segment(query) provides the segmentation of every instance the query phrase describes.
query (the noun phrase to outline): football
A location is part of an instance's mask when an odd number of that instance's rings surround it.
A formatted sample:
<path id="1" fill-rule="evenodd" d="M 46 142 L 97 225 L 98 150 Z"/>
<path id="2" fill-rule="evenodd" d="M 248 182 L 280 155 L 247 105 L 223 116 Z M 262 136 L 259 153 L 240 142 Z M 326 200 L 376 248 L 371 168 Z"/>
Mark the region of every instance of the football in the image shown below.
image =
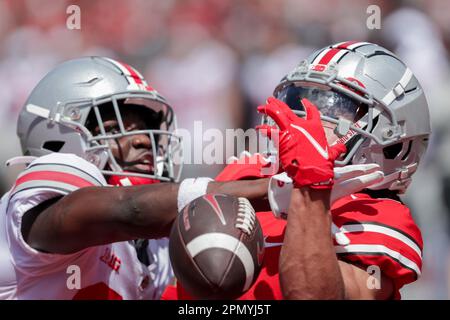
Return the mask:
<path id="1" fill-rule="evenodd" d="M 174 272 L 180 284 L 189 294 L 198 299 L 233 299 L 238 297 L 250 288 L 258 276 L 261 268 L 264 252 L 264 240 L 261 227 L 256 217 L 255 212 L 249 201 L 245 198 L 219 194 L 208 194 L 192 201 L 181 211 L 174 223 L 171 230 L 169 245 L 169 252 Z"/>

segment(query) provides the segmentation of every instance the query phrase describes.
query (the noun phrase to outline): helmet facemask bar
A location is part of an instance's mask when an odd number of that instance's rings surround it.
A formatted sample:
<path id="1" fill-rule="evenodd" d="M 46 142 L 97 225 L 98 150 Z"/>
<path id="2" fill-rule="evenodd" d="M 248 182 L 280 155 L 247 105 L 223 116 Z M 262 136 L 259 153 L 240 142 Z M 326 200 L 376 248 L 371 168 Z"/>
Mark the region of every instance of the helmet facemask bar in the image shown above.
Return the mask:
<path id="1" fill-rule="evenodd" d="M 102 99 L 94 102 L 92 107 L 100 134 L 95 135 L 91 135 L 88 139 L 89 146 L 85 152 L 103 150 L 107 153 L 108 169 L 103 168 L 102 173 L 105 175 L 132 176 L 148 178 L 164 181 L 178 181 L 181 174 L 181 160 L 178 164 L 174 162 L 174 156 L 173 152 L 181 152 L 181 137 L 174 134 L 172 129 L 176 125 L 172 110 L 169 105 L 161 101 L 156 101 L 145 95 L 116 94 L 107 99 Z M 125 171 L 114 156 L 111 149 L 111 142 L 120 138 L 135 135 L 148 135 L 151 145 L 151 150 L 153 162 L 153 173 L 145 173 Z M 137 130 L 127 131 L 124 124 L 118 101 L 121 101 L 122 107 L 126 107 L 127 101 L 134 101 L 144 108 L 157 112 L 153 107 L 159 107 L 164 113 L 158 129 Z M 108 133 L 105 127 L 101 113 L 102 105 L 109 103 L 112 103 L 115 118 L 117 122 L 120 132 L 112 134 Z M 148 107 L 144 101 L 151 103 L 152 107 Z"/>
<path id="2" fill-rule="evenodd" d="M 133 176 L 153 179 L 170 182 L 179 180 L 182 170 L 182 149 L 181 136 L 176 134 L 176 118 L 171 108 L 163 98 L 153 92 L 128 91 L 93 99 L 80 99 L 67 101 L 64 105 L 60 105 L 49 113 L 39 111 L 28 111 L 47 119 L 49 124 L 56 123 L 76 131 L 81 137 L 82 147 L 82 157 L 96 165 L 106 175 Z M 145 173 L 125 172 L 115 159 L 110 149 L 109 140 L 136 134 L 147 134 L 150 139 L 152 146 L 154 172 L 149 174 Z M 161 122 L 161 126 L 165 126 L 166 130 L 157 129 L 125 131 L 119 107 L 118 101 L 128 99 L 139 99 L 150 102 L 152 106 L 159 106 L 167 110 L 165 117 Z M 100 113 L 101 106 L 109 103 L 113 105 L 115 115 L 121 132 L 113 135 L 107 135 Z M 87 119 L 81 119 L 82 109 L 94 111 L 96 121 L 100 131 L 100 135 L 93 135 L 86 126 Z M 164 137 L 165 147 L 161 145 L 161 138 L 156 140 L 155 136 Z M 108 162 L 112 170 L 104 169 Z M 155 170 L 157 164 L 160 170 Z"/>

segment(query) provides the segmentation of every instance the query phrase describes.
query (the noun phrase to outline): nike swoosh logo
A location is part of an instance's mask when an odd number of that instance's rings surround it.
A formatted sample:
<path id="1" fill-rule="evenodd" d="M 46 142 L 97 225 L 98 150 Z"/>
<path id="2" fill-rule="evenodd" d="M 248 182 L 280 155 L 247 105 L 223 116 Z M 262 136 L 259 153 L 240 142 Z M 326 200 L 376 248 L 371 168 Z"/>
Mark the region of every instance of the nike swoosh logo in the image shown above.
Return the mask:
<path id="1" fill-rule="evenodd" d="M 262 249 L 260 245 L 258 241 L 257 246 L 257 257 L 258 265 L 261 265 L 263 261 L 264 255 L 264 251 L 265 245 L 264 243 Z"/>
<path id="2" fill-rule="evenodd" d="M 305 129 L 299 126 L 292 124 L 291 125 L 291 126 L 301 132 L 309 141 L 324 159 L 328 160 L 329 158 L 328 150 L 327 147 L 323 148 L 321 146 Z"/>
<path id="3" fill-rule="evenodd" d="M 282 246 L 283 244 L 283 242 L 268 242 L 266 241 L 267 237 L 268 236 L 264 237 L 264 247 L 267 248 Z"/>

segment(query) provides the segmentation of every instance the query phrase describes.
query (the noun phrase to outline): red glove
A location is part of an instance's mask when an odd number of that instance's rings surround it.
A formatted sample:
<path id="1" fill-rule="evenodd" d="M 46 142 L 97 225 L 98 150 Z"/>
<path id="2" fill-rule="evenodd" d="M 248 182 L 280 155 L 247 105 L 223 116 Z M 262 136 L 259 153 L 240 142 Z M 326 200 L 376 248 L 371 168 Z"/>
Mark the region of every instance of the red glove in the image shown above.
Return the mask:
<path id="1" fill-rule="evenodd" d="M 314 188 L 332 188 L 334 173 L 334 161 L 338 156 L 346 151 L 345 145 L 341 144 L 337 144 L 333 147 L 329 147 L 321 121 L 320 114 L 316 107 L 308 99 L 302 99 L 301 101 L 306 111 L 306 120 L 295 115 L 291 109 L 283 102 L 272 97 L 268 99 L 266 104 L 258 107 L 259 112 L 267 115 L 273 119 L 280 129 L 268 125 L 264 125 L 257 127 L 272 140 L 274 133 L 279 131 L 279 145 L 278 143 L 279 155 L 281 164 L 286 172 L 293 180 L 296 187 L 306 186 L 310 186 Z"/>
<path id="2" fill-rule="evenodd" d="M 107 179 L 109 185 L 116 186 L 127 186 L 142 185 L 159 183 L 162 181 L 156 179 L 140 177 L 132 176 L 127 176 L 111 175 L 113 176 L 109 176 L 108 181 Z"/>
<path id="3" fill-rule="evenodd" d="M 264 178 L 269 177 L 277 173 L 276 168 L 274 163 L 272 163 L 262 155 L 258 153 L 252 155 L 247 152 L 242 152 L 239 159 L 235 157 L 235 159 L 224 168 L 222 172 L 219 173 L 215 179 L 217 181 L 247 180 L 251 179 Z"/>

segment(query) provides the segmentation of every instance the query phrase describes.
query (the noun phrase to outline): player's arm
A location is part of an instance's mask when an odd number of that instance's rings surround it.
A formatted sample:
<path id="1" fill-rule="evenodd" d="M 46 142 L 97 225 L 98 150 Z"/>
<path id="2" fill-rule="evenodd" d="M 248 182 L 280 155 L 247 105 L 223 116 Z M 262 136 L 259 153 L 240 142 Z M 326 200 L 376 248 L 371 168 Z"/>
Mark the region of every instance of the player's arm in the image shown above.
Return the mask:
<path id="1" fill-rule="evenodd" d="M 270 205 L 268 201 L 267 194 L 269 183 L 270 178 L 261 178 L 263 179 L 230 181 L 222 182 L 215 181 L 215 182 L 209 184 L 208 189 L 208 193 L 216 193 L 227 194 L 247 198 L 251 203 L 256 212 L 261 211 L 270 211 Z"/>
<path id="2" fill-rule="evenodd" d="M 22 233 L 25 240 L 30 246 L 40 251 L 56 253 L 72 253 L 91 246 L 140 238 L 157 238 L 168 236 L 171 225 L 178 212 L 177 203 L 179 184 L 171 183 L 152 184 L 127 187 L 88 187 L 79 189 L 65 196 L 46 201 L 30 210 L 25 214 L 22 220 Z M 265 181 L 212 182 L 208 184 L 207 192 L 216 193 L 223 193 L 255 199 L 266 196 L 268 182 L 266 178 Z"/>
<path id="3" fill-rule="evenodd" d="M 274 133 L 279 132 L 278 150 L 281 164 L 286 172 L 293 181 L 295 189 L 292 193 L 285 236 L 285 241 L 280 256 L 280 274 L 281 288 L 286 298 L 297 299 L 330 299 L 361 298 L 366 297 L 364 287 L 367 283 L 359 271 L 350 266 L 342 273 L 336 254 L 330 233 L 332 221 L 330 213 L 330 196 L 334 181 L 334 161 L 347 150 L 343 144 L 329 145 L 323 127 L 320 114 L 316 106 L 306 99 L 301 99 L 306 112 L 306 118 L 297 117 L 286 104 L 273 98 L 269 98 L 266 104 L 258 107 L 258 111 L 271 117 L 279 127 L 264 125 L 260 127 L 268 137 L 272 139 Z M 386 285 L 382 290 L 388 297 L 392 294 Z"/>
<path id="4" fill-rule="evenodd" d="M 366 271 L 355 266 L 338 260 L 335 251 L 332 239 L 330 235 L 331 221 L 331 216 L 329 212 L 330 190 L 319 190 L 306 187 L 294 189 L 292 195 L 283 247 L 280 256 L 280 283 L 285 298 L 290 299 L 386 299 L 391 297 L 393 292 L 393 286 L 390 280 L 382 274 L 380 289 L 370 289 L 373 287 L 367 285 L 370 276 Z"/>

